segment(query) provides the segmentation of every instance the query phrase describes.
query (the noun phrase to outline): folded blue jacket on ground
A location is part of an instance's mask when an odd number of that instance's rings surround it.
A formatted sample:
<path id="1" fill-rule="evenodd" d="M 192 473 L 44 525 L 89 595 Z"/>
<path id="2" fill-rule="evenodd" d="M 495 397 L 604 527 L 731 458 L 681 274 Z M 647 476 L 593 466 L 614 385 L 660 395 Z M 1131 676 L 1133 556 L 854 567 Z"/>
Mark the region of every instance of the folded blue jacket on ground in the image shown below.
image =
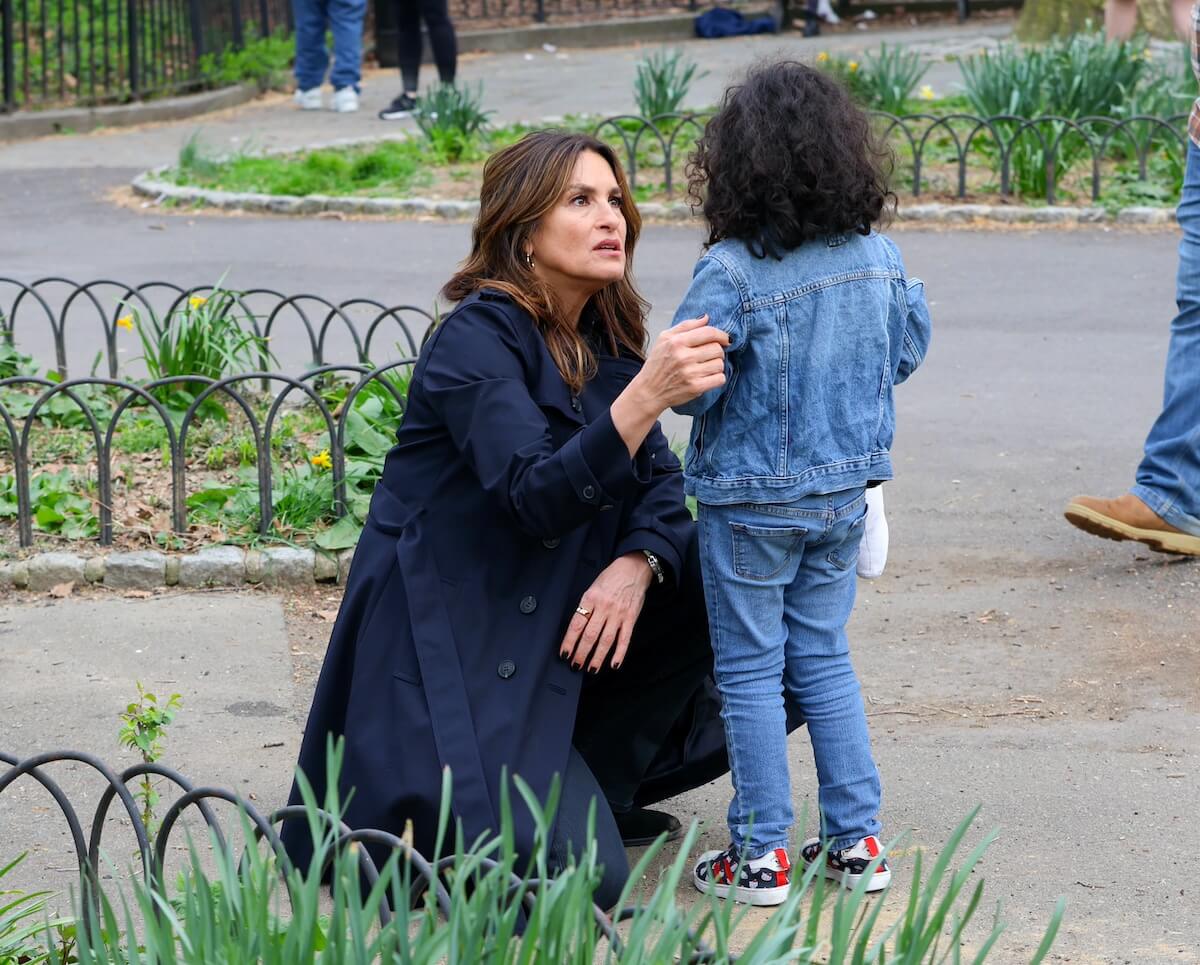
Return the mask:
<path id="1" fill-rule="evenodd" d="M 779 30 L 777 21 L 770 15 L 748 19 L 736 10 L 717 6 L 695 18 L 695 32 L 698 37 L 708 39 L 760 33 L 775 33 Z"/>

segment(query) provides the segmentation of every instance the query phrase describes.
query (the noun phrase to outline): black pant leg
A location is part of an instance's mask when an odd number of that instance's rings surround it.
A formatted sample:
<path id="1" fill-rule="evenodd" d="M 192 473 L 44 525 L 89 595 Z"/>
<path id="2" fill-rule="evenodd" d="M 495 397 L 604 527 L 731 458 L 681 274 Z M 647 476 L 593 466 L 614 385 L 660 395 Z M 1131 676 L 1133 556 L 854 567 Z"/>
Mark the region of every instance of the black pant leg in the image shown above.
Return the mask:
<path id="1" fill-rule="evenodd" d="M 435 62 L 441 83 L 453 84 L 455 80 L 457 59 L 457 44 L 455 31 L 448 12 L 447 0 L 420 0 L 421 16 L 428 32 Z"/>
<path id="2" fill-rule="evenodd" d="M 420 61 L 422 52 L 421 19 L 420 0 L 395 0 L 397 16 L 397 41 L 398 61 L 404 92 L 414 92 L 418 91 Z"/>
<path id="3" fill-rule="evenodd" d="M 559 871 L 566 866 L 570 855 L 577 860 L 592 840 L 596 843 L 597 861 L 603 868 L 601 880 L 594 896 L 595 903 L 606 910 L 614 907 L 629 877 L 630 869 L 620 835 L 602 789 L 579 752 L 573 746 L 569 753 L 556 818 L 555 829 L 548 855 L 552 870 Z M 592 836 L 588 835 L 588 813 L 595 800 L 595 822 Z"/>

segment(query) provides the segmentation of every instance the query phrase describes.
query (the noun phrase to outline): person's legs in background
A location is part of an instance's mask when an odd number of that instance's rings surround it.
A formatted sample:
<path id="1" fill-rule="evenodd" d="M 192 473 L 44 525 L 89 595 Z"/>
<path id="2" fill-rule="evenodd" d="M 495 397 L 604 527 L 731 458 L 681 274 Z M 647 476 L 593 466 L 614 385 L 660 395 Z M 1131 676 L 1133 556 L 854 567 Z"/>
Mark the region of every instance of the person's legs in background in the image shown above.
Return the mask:
<path id="1" fill-rule="evenodd" d="M 440 80 L 443 84 L 454 84 L 457 62 L 457 44 L 455 32 L 448 13 L 447 0 L 396 0 L 397 20 L 397 50 L 403 90 L 378 116 L 385 120 L 395 120 L 409 116 L 415 108 L 419 87 L 419 73 L 423 42 L 420 23 L 425 22 Z"/>
<path id="2" fill-rule="evenodd" d="M 326 0 L 328 16 L 333 37 L 334 61 L 330 79 L 335 91 L 333 109 L 342 113 L 358 110 L 358 96 L 361 77 L 363 24 L 366 11 L 366 0 Z"/>
<path id="3" fill-rule="evenodd" d="M 1186 173 L 1177 215 L 1182 233 L 1177 276 L 1177 314 L 1172 323 L 1165 374 L 1164 405 L 1146 440 L 1144 457 L 1131 492 L 1167 523 L 1194 536 L 1200 536 L 1200 148 L 1189 142 Z"/>
<path id="4" fill-rule="evenodd" d="M 448 12 L 447 0 L 420 0 L 421 17 L 427 30 L 440 82 L 444 84 L 454 84 L 456 76 L 457 58 L 457 43 L 455 31 Z"/>
<path id="5" fill-rule="evenodd" d="M 293 0 L 296 51 L 294 69 L 297 88 L 295 95 L 296 101 L 302 109 L 318 109 L 322 106 L 320 90 L 329 64 L 329 58 L 325 43 L 326 11 L 324 0 Z"/>
<path id="6" fill-rule="evenodd" d="M 1090 533 L 1110 539 L 1139 541 L 1158 551 L 1200 556 L 1200 149 L 1189 141 L 1187 164 L 1178 215 L 1181 232 L 1177 278 L 1177 314 L 1172 323 L 1166 367 L 1163 408 L 1147 437 L 1144 456 L 1131 492 L 1114 499 L 1078 495 L 1069 504 L 1064 515 L 1074 525 Z"/>

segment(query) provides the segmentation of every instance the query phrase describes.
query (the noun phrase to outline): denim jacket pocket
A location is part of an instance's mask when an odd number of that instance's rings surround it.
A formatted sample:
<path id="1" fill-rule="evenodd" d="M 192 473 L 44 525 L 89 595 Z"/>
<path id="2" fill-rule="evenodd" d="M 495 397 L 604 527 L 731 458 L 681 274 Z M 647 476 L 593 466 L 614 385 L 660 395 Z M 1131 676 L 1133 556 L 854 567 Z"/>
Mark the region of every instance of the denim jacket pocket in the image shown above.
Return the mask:
<path id="1" fill-rule="evenodd" d="M 865 530 L 866 512 L 864 508 L 863 514 L 855 520 L 847 531 L 845 538 L 833 550 L 829 552 L 827 558 L 829 562 L 839 569 L 848 570 L 857 563 L 863 535 Z"/>
<path id="2" fill-rule="evenodd" d="M 732 533 L 734 570 L 738 576 L 762 582 L 772 581 L 782 577 L 790 580 L 789 570 L 795 570 L 802 555 L 804 541 L 810 531 L 800 527 L 772 527 L 754 526 L 738 523 L 730 523 Z"/>

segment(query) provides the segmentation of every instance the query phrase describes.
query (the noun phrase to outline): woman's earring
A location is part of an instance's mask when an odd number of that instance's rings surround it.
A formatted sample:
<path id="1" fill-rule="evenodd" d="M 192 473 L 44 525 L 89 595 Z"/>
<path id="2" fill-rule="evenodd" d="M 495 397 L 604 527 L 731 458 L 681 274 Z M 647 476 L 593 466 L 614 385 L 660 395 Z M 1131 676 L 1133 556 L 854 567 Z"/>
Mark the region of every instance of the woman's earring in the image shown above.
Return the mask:
<path id="1" fill-rule="evenodd" d="M 528 269 L 532 270 L 534 267 L 534 259 L 532 253 L 526 252 L 524 256 L 526 265 Z"/>

